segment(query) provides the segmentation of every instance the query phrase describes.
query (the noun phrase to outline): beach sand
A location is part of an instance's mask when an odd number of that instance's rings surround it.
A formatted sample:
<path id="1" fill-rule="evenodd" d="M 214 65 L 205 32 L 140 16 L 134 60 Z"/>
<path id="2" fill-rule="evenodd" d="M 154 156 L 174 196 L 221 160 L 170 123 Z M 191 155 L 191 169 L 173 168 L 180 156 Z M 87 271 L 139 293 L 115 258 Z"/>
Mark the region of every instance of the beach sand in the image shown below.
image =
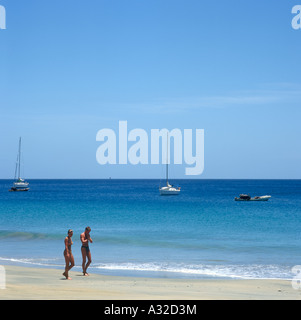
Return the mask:
<path id="1" fill-rule="evenodd" d="M 106 276 L 95 274 L 91 274 L 87 277 L 76 271 L 70 272 L 71 280 L 64 280 L 62 274 L 63 270 L 56 269 L 30 268 L 11 266 L 4 266 L 6 275 L 6 289 L 0 289 L 0 300 L 26 300 L 30 299 L 51 300 L 93 299 L 104 300 L 209 300 L 234 300 L 238 299 L 247 300 L 253 300 L 272 299 L 283 300 L 288 299 L 293 300 L 297 300 L 301 299 L 301 290 L 296 290 L 292 288 L 291 281 L 281 280 L 197 280 L 138 278 L 128 277 Z"/>

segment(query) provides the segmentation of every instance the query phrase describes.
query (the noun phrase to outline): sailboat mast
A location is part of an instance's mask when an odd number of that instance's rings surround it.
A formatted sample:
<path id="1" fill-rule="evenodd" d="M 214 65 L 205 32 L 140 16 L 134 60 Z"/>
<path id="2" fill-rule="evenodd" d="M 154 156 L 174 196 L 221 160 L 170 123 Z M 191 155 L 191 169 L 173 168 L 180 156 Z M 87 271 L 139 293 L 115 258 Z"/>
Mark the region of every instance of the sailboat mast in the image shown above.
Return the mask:
<path id="1" fill-rule="evenodd" d="M 19 152 L 18 161 L 19 159 L 18 168 L 18 178 L 19 180 L 21 176 L 20 175 L 20 171 L 21 157 L 21 138 L 20 136 L 19 143 Z"/>
<path id="2" fill-rule="evenodd" d="M 168 139 L 169 141 L 168 136 L 168 132 L 167 135 L 167 156 L 166 171 L 166 175 L 167 185 L 169 185 L 168 180 Z"/>

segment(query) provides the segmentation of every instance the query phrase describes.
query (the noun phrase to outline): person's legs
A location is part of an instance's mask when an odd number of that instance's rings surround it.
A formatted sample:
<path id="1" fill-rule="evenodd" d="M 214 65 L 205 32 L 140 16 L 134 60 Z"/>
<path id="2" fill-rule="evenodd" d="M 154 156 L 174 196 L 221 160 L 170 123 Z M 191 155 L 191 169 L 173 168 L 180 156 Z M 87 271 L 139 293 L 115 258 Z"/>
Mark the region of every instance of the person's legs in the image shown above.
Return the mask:
<path id="1" fill-rule="evenodd" d="M 87 273 L 87 268 L 88 268 L 92 261 L 90 249 L 89 252 L 87 254 L 88 261 L 85 267 L 85 271 L 86 275 L 90 275 Z"/>
<path id="2" fill-rule="evenodd" d="M 66 265 L 65 266 L 65 272 L 63 274 L 66 278 L 67 280 L 71 280 L 71 279 L 68 274 L 69 269 L 70 271 L 69 267 L 70 261 L 70 256 L 68 254 L 64 253 L 65 261 Z"/>
<path id="3" fill-rule="evenodd" d="M 81 247 L 82 257 L 82 265 L 83 273 L 85 276 L 86 270 L 86 264 L 87 252 L 85 247 Z"/>
<path id="4" fill-rule="evenodd" d="M 74 266 L 75 265 L 74 258 L 73 254 L 71 252 L 70 257 L 69 263 L 70 262 L 68 271 L 72 269 Z"/>

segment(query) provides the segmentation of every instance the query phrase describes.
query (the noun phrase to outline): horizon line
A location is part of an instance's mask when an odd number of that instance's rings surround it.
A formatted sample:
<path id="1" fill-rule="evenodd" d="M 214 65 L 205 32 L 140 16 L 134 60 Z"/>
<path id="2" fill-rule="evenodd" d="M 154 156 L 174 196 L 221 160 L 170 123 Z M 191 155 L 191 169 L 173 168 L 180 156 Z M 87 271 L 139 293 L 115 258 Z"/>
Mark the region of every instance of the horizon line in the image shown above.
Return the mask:
<path id="1" fill-rule="evenodd" d="M 163 178 L 114 178 L 108 177 L 110 178 L 27 178 L 24 180 L 166 180 Z M 168 180 L 301 180 L 301 178 L 172 178 Z M 0 181 L 5 180 L 16 180 L 13 178 L 0 178 Z"/>

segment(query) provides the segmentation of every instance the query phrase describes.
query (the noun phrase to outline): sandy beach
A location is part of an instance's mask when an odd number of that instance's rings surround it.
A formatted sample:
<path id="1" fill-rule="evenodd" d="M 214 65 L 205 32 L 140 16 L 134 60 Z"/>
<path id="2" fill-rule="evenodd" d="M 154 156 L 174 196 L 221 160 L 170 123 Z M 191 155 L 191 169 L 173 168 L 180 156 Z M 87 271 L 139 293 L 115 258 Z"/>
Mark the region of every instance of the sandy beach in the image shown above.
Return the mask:
<path id="1" fill-rule="evenodd" d="M 284 300 L 288 299 L 293 300 L 297 300 L 301 299 L 301 291 L 292 288 L 291 281 L 279 280 L 194 280 L 139 278 L 128 277 L 106 276 L 95 274 L 91 274 L 85 277 L 79 272 L 74 271 L 69 273 L 73 280 L 65 280 L 60 269 L 29 268 L 13 266 L 4 266 L 6 275 L 6 284 L 5 289 L 0 289 L 0 299 L 3 300 L 71 300 L 75 299 L 122 300 L 234 300 L 240 299 L 245 300 L 256 300 L 269 299 Z"/>

